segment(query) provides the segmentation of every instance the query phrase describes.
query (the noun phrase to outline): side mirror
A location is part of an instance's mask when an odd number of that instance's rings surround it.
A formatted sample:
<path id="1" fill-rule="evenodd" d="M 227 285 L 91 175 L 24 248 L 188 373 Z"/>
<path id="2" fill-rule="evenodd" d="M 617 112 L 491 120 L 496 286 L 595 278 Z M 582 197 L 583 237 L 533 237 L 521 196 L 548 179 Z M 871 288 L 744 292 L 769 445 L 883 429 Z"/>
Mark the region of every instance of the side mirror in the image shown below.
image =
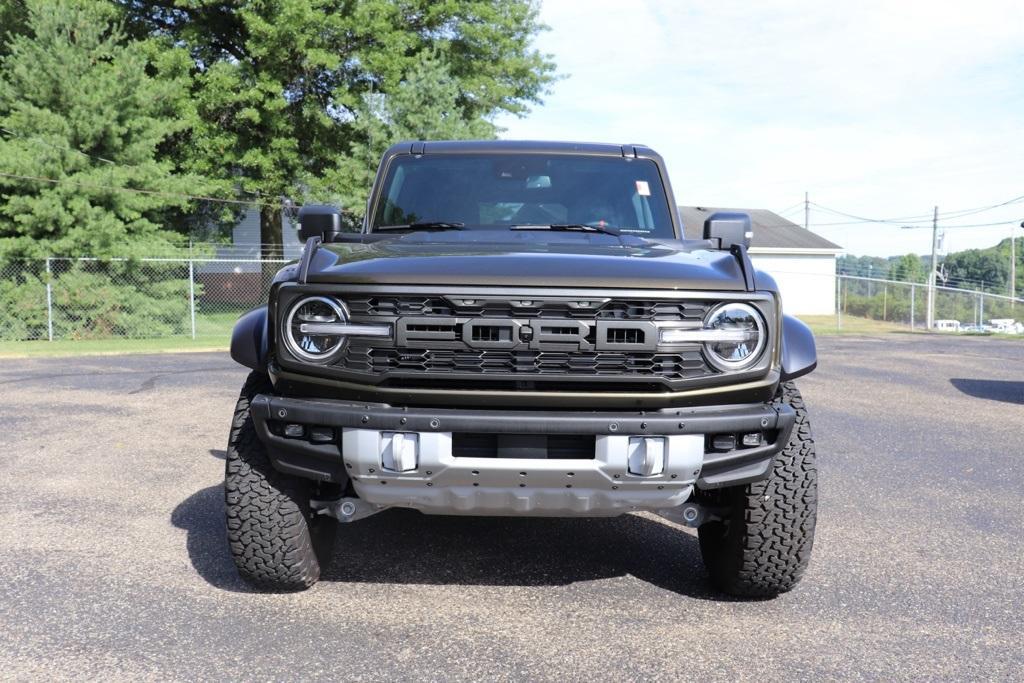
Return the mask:
<path id="1" fill-rule="evenodd" d="M 708 217 L 704 224 L 703 235 L 704 239 L 719 239 L 719 249 L 729 250 L 733 245 L 741 244 L 746 248 L 750 247 L 752 235 L 751 219 L 747 213 L 717 212 Z"/>
<path id="2" fill-rule="evenodd" d="M 298 213 L 299 225 L 298 235 L 299 239 L 303 243 L 313 236 L 320 236 L 324 242 L 330 242 L 338 235 L 346 231 L 344 226 L 342 212 L 339 207 L 328 205 L 307 205 L 300 208 Z"/>

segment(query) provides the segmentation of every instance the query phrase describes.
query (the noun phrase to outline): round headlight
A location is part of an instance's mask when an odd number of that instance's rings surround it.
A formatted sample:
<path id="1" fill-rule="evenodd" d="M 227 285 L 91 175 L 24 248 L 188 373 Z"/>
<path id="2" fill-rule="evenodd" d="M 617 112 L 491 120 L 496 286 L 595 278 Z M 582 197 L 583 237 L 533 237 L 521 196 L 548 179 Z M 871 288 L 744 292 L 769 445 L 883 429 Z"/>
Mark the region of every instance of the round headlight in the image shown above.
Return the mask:
<path id="1" fill-rule="evenodd" d="M 284 335 L 289 351 L 297 357 L 310 362 L 325 362 L 344 345 L 345 336 L 315 330 L 318 324 L 345 324 L 349 319 L 343 303 L 326 297 L 313 296 L 301 299 L 293 305 L 289 312 L 284 325 Z"/>
<path id="2" fill-rule="evenodd" d="M 705 342 L 706 355 L 711 363 L 720 369 L 728 371 L 742 369 L 755 363 L 760 356 L 766 342 L 765 326 L 761 315 L 750 305 L 739 303 L 727 303 L 717 307 L 710 312 L 704 323 L 705 329 L 721 332 L 721 338 Z"/>

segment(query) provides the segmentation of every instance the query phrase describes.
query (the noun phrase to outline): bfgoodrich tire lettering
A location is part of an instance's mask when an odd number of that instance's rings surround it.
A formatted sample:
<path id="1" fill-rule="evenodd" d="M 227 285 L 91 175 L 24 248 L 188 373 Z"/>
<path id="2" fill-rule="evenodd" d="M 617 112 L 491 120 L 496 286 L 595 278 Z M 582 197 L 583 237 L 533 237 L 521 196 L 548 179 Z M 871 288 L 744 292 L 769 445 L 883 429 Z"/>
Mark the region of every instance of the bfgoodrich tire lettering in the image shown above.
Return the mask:
<path id="1" fill-rule="evenodd" d="M 767 479 L 743 486 L 699 492 L 697 499 L 703 504 L 728 510 L 725 520 L 705 523 L 699 529 L 700 547 L 713 584 L 728 594 L 745 597 L 772 597 L 793 588 L 802 576 L 809 562 L 813 543 L 817 505 L 817 477 L 814 446 L 806 408 L 799 392 L 791 381 L 780 385 L 775 402 L 788 404 L 796 411 L 796 421 L 787 446 L 774 458 L 772 471 Z"/>
<path id="2" fill-rule="evenodd" d="M 257 437 L 249 409 L 250 400 L 259 393 L 270 393 L 271 386 L 266 375 L 253 371 L 245 382 L 234 413 L 226 459 L 225 494 L 228 542 L 231 554 L 241 577 L 256 588 L 273 591 L 291 591 L 307 589 L 317 581 L 330 558 L 336 529 L 336 519 L 314 515 L 308 503 L 318 487 L 314 482 L 282 474 L 273 468 L 262 443 Z"/>

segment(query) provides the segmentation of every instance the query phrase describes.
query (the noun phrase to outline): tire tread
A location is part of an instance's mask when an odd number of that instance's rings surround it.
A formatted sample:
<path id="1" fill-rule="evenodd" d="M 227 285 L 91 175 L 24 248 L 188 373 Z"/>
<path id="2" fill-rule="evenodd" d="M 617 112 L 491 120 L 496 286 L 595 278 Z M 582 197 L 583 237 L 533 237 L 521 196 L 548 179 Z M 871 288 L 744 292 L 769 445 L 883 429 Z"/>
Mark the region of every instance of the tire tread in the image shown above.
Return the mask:
<path id="1" fill-rule="evenodd" d="M 730 594 L 743 597 L 772 597 L 793 588 L 802 577 L 808 565 L 812 551 L 818 503 L 816 457 L 806 406 L 793 382 L 781 384 L 776 401 L 787 404 L 796 410 L 796 421 L 788 443 L 776 456 L 768 478 L 745 486 L 701 493 L 702 502 L 727 506 L 731 511 L 727 524 L 713 523 L 700 527 L 701 548 L 714 585 Z"/>
<path id="2" fill-rule="evenodd" d="M 294 591 L 307 589 L 319 580 L 321 569 L 307 519 L 313 483 L 283 474 L 273 468 L 264 446 L 258 438 L 249 408 L 251 399 L 257 394 L 270 392 L 271 386 L 266 375 L 253 371 L 246 380 L 235 408 L 226 457 L 225 494 L 227 533 L 230 552 L 241 577 L 256 588 L 275 591 Z"/>

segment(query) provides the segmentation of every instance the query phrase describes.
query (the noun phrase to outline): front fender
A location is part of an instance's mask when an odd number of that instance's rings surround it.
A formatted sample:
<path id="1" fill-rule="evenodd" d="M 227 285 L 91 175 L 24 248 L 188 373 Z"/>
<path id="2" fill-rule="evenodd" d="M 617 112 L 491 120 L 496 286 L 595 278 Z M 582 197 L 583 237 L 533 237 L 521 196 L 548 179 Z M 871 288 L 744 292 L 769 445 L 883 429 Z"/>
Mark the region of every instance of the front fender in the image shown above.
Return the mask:
<path id="1" fill-rule="evenodd" d="M 262 306 L 242 315 L 235 324 L 233 329 L 230 350 L 230 354 L 233 360 L 244 366 L 265 373 L 269 351 L 268 326 L 268 311 L 267 306 Z"/>
<path id="2" fill-rule="evenodd" d="M 809 327 L 797 318 L 789 315 L 784 315 L 782 328 L 783 332 L 782 341 L 782 366 L 781 381 L 788 381 L 809 373 L 815 369 L 817 364 L 816 346 L 813 334 Z"/>

